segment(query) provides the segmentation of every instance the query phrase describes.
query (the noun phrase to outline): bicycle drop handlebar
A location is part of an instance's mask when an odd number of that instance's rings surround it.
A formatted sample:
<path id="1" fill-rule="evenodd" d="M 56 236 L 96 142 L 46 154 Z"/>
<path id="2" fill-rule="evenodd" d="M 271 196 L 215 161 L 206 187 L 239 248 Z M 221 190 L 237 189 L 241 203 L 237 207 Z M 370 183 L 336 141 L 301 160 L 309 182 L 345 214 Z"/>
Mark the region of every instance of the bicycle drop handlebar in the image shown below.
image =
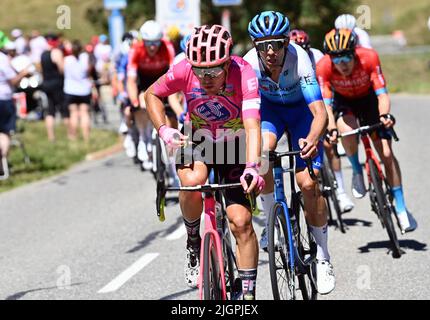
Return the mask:
<path id="1" fill-rule="evenodd" d="M 288 156 L 300 156 L 301 152 L 302 151 L 290 151 L 282 152 L 270 151 L 269 154 L 269 161 L 273 162 L 283 157 Z M 310 158 L 306 158 L 308 159 L 303 159 L 305 162 L 308 169 L 310 175 L 313 180 L 316 180 L 317 178 L 313 168 L 312 159 Z"/>
<path id="2" fill-rule="evenodd" d="M 157 185 L 157 197 L 156 201 L 157 211 L 157 215 L 160 221 L 164 221 L 165 219 L 164 215 L 165 195 L 168 192 L 180 191 L 193 192 L 199 192 L 208 193 L 216 191 L 223 190 L 238 188 L 242 188 L 242 183 L 214 184 L 209 184 L 193 186 L 183 187 L 171 187 L 165 188 L 164 181 L 160 181 Z M 250 202 L 252 213 L 256 207 L 256 197 L 253 191 L 248 198 Z M 248 173 L 245 177 L 248 186 L 252 183 L 253 177 Z"/>
<path id="3" fill-rule="evenodd" d="M 372 125 L 363 126 L 345 133 L 340 134 L 340 137 L 344 137 L 353 135 L 362 134 L 366 134 L 376 130 L 385 126 L 384 125 L 381 121 L 379 123 Z M 387 130 L 389 130 L 395 141 L 399 141 L 399 139 L 393 127 Z"/>

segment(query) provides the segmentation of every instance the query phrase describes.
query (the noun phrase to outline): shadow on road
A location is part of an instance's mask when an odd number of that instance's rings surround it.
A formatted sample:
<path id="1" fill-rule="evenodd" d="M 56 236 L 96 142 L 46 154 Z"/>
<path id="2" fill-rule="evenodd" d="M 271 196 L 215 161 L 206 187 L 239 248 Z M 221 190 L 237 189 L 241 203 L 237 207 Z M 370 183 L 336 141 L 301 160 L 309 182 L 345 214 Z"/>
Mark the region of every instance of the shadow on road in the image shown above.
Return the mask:
<path id="1" fill-rule="evenodd" d="M 143 240 L 139 241 L 137 245 L 133 248 L 127 251 L 126 253 L 134 253 L 141 250 L 152 243 L 154 240 L 160 237 L 164 237 L 176 230 L 183 222 L 182 217 L 178 217 L 175 223 L 164 230 L 155 231 L 147 235 Z"/>
<path id="2" fill-rule="evenodd" d="M 33 289 L 16 293 L 7 297 L 5 300 L 18 300 L 30 293 L 41 291 L 46 291 L 50 290 L 59 289 L 61 290 L 63 288 L 56 286 L 52 287 L 50 287 Z M 79 283 L 75 283 L 70 285 L 71 286 L 78 286 L 84 284 L 83 282 Z"/>
<path id="3" fill-rule="evenodd" d="M 195 291 L 197 292 L 198 289 L 197 288 L 195 289 L 190 288 L 190 289 L 185 290 L 172 294 L 162 297 L 158 300 L 173 300 L 178 297 L 182 296 Z"/>
<path id="4" fill-rule="evenodd" d="M 427 251 L 427 244 L 419 242 L 415 240 L 401 240 L 400 239 L 399 244 L 402 249 L 408 249 L 416 251 Z M 390 249 L 391 247 L 390 242 L 388 241 L 381 241 L 377 242 L 371 242 L 366 245 L 367 246 L 359 247 L 360 253 L 369 253 L 371 249 Z"/>
<path id="5" fill-rule="evenodd" d="M 343 219 L 344 223 L 348 226 L 357 226 L 370 227 L 374 224 L 372 222 L 364 220 L 358 219 Z"/>

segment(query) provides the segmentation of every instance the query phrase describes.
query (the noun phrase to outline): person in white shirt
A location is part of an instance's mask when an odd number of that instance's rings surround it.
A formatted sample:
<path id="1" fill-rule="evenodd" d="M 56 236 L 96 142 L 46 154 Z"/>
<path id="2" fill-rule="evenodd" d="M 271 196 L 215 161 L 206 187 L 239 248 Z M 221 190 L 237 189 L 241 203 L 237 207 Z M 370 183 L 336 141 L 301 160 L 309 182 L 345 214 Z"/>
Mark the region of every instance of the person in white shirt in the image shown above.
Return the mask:
<path id="1" fill-rule="evenodd" d="M 85 51 L 84 53 L 80 41 L 74 40 L 72 43 L 72 55 L 65 57 L 64 62 L 64 90 L 66 103 L 69 107 L 70 115 L 70 134 L 69 138 L 72 140 L 76 140 L 77 136 L 77 129 L 80 123 L 83 138 L 85 142 L 88 142 L 90 137 L 90 115 L 89 111 L 93 84 L 89 76 L 91 66 L 89 62 L 89 56 Z"/>
<path id="2" fill-rule="evenodd" d="M 109 65 L 111 60 L 112 54 L 112 48 L 108 43 L 108 37 L 103 34 L 99 36 L 99 43 L 95 46 L 94 51 L 94 55 L 96 59 L 96 70 L 102 79 L 107 76 L 106 75 L 106 74 L 109 70 Z"/>
<path id="3" fill-rule="evenodd" d="M 13 87 L 17 85 L 23 77 L 24 77 L 28 74 L 28 70 L 26 69 L 17 74 L 11 66 L 9 57 L 0 51 L 0 180 L 8 179 L 9 173 L 7 161 L 10 145 L 10 135 L 16 128 L 16 112 L 14 103 L 12 97 L 13 91 Z M 0 50 L 3 49 L 1 46 Z"/>
<path id="4" fill-rule="evenodd" d="M 344 28 L 352 30 L 357 35 L 358 39 L 358 44 L 356 45 L 366 48 L 372 48 L 370 40 L 370 37 L 366 31 L 356 26 L 356 19 L 353 15 L 349 14 L 341 14 L 343 15 L 338 16 L 335 21 L 335 27 L 336 29 L 340 29 Z"/>
<path id="5" fill-rule="evenodd" d="M 34 30 L 33 32 L 32 30 L 32 36 L 30 41 L 29 42 L 30 51 L 30 55 L 32 62 L 39 66 L 41 60 L 41 56 L 44 51 L 48 49 L 48 44 L 46 40 L 38 31 Z"/>

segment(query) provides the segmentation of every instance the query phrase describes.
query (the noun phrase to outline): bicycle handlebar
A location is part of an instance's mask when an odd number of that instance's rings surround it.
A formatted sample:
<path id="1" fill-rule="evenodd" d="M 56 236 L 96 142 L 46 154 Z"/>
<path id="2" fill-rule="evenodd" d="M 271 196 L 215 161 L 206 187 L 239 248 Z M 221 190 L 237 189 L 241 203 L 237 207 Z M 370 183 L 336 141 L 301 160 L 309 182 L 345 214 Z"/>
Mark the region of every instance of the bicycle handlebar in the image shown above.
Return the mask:
<path id="1" fill-rule="evenodd" d="M 157 211 L 157 215 L 160 221 L 165 221 L 164 210 L 165 200 L 165 196 L 167 192 L 179 191 L 194 192 L 208 192 L 208 193 L 216 191 L 230 189 L 239 188 L 243 187 L 241 183 L 215 184 L 209 184 L 193 186 L 183 187 L 170 187 L 166 188 L 163 181 L 159 181 L 157 184 L 157 196 L 156 201 Z M 250 202 L 252 213 L 256 208 L 256 197 L 254 191 L 247 197 Z M 253 179 L 252 175 L 248 174 L 244 177 L 249 187 Z"/>
<path id="2" fill-rule="evenodd" d="M 376 130 L 382 127 L 384 127 L 384 123 L 380 122 L 379 123 L 372 125 L 363 126 L 345 133 L 340 134 L 340 137 L 344 137 L 354 135 L 361 134 L 365 134 Z M 392 127 L 388 129 L 393 137 L 395 141 L 399 141 L 399 139 L 393 127 Z"/>
<path id="3" fill-rule="evenodd" d="M 296 156 L 301 154 L 301 151 L 290 151 L 282 152 L 270 151 L 269 154 L 269 161 L 275 161 L 283 157 L 288 156 Z M 313 180 L 316 180 L 317 178 L 313 168 L 312 161 L 313 160 L 309 158 L 307 159 L 303 159 L 305 162 L 308 169 L 310 175 Z"/>

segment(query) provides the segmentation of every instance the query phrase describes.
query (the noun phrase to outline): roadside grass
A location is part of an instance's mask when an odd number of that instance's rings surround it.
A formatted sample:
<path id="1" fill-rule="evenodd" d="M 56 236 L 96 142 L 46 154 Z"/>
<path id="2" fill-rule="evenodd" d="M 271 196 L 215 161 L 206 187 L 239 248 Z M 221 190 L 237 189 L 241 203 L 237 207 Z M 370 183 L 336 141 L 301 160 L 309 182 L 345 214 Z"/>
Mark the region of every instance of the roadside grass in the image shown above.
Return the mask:
<path id="1" fill-rule="evenodd" d="M 389 92 L 394 93 L 402 92 L 407 93 L 430 94 L 430 53 L 421 53 L 419 54 L 385 55 L 380 56 L 382 68 L 388 85 Z"/>
<path id="2" fill-rule="evenodd" d="M 12 147 L 9 158 L 11 175 L 9 179 L 5 181 L 0 181 L 0 193 L 34 181 L 42 179 L 59 173 L 71 167 L 72 165 L 84 160 L 87 154 L 101 150 L 110 147 L 118 142 L 118 135 L 116 132 L 97 129 L 92 129 L 90 142 L 86 145 L 82 140 L 74 141 L 68 141 L 65 127 L 61 124 L 56 127 L 57 142 L 51 143 L 47 140 L 45 127 L 43 122 L 22 122 L 17 126 L 23 131 L 16 136 L 19 140 L 23 142 L 26 150 L 30 158 L 30 164 L 25 164 L 23 152 L 17 146 Z"/>

